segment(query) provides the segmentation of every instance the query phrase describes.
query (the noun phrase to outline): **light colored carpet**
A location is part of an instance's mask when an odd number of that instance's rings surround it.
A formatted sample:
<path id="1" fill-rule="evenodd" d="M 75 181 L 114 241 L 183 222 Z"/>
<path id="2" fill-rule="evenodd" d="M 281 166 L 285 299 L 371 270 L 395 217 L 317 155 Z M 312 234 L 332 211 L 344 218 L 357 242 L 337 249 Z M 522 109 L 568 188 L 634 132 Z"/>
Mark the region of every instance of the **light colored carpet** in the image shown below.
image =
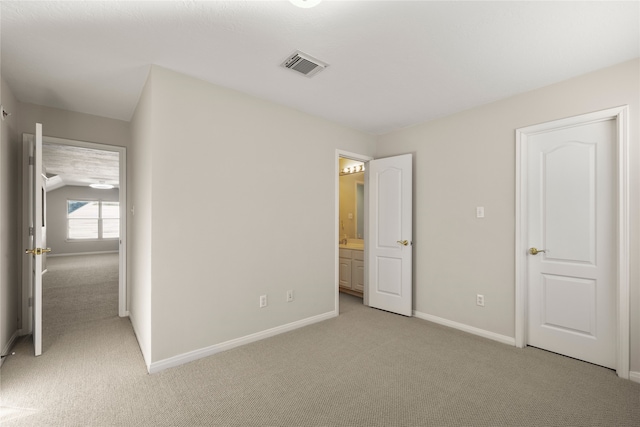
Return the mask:
<path id="1" fill-rule="evenodd" d="M 9 357 L 2 368 L 2 404 L 15 410 L 6 416 L 3 426 L 428 426 L 640 426 L 640 385 L 617 378 L 613 371 L 533 348 L 518 349 L 418 319 L 404 317 L 364 307 L 357 298 L 341 294 L 341 316 L 148 376 L 129 321 L 113 316 L 62 332 L 44 355 L 34 359 L 29 340 L 22 340 L 16 347 L 17 356 Z"/>
<path id="2" fill-rule="evenodd" d="M 56 257 L 48 257 L 47 262 L 47 271 L 43 276 L 43 351 L 47 351 L 50 346 L 55 344 L 60 335 L 67 333 L 76 328 L 85 328 L 90 324 L 118 316 L 118 280 L 119 270 L 117 253 L 109 254 Z"/>

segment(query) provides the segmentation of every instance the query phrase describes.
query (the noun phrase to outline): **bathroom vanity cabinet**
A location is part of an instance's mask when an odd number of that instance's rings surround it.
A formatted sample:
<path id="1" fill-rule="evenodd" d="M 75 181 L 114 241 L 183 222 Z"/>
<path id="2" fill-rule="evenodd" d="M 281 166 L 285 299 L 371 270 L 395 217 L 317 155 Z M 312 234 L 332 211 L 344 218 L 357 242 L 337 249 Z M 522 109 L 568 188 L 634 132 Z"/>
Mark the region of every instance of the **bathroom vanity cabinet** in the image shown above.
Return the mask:
<path id="1" fill-rule="evenodd" d="M 362 298 L 364 289 L 364 254 L 363 250 L 355 249 L 347 249 L 339 248 L 339 285 L 342 292 L 348 293 Z"/>

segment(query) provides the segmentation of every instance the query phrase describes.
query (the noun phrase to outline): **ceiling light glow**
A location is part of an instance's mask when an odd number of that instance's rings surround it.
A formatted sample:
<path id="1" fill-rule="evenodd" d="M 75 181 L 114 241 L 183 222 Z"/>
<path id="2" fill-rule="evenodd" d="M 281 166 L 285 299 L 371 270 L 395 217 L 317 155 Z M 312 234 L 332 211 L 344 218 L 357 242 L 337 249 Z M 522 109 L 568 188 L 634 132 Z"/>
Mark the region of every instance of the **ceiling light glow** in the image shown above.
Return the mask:
<path id="1" fill-rule="evenodd" d="M 97 189 L 113 189 L 114 187 L 115 186 L 110 184 L 106 184 L 103 182 L 99 182 L 101 183 L 96 183 L 88 185 L 92 188 Z"/>
<path id="2" fill-rule="evenodd" d="M 298 7 L 303 8 L 311 8 L 318 5 L 321 1 L 322 0 L 289 0 L 292 4 Z"/>

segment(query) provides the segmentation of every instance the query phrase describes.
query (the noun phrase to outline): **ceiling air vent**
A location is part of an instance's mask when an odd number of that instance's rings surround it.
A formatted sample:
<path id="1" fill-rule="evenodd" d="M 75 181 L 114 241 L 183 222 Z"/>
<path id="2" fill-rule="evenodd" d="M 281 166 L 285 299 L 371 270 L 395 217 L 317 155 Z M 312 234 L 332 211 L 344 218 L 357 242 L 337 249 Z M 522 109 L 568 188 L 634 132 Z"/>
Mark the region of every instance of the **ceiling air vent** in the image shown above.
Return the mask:
<path id="1" fill-rule="evenodd" d="M 288 57 L 281 65 L 281 66 L 298 72 L 308 77 L 311 77 L 321 71 L 329 65 L 301 51 L 297 51 Z"/>

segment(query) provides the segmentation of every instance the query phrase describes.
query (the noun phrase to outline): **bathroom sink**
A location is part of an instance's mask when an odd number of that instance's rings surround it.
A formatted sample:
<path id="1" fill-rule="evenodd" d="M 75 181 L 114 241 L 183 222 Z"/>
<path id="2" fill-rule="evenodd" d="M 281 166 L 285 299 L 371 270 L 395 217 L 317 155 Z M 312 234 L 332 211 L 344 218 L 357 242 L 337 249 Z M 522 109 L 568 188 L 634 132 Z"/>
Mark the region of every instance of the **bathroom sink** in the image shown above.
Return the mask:
<path id="1" fill-rule="evenodd" d="M 360 243 L 349 243 L 345 244 L 341 244 L 340 243 L 339 248 L 344 249 L 348 249 L 363 250 L 364 248 L 364 244 Z"/>

